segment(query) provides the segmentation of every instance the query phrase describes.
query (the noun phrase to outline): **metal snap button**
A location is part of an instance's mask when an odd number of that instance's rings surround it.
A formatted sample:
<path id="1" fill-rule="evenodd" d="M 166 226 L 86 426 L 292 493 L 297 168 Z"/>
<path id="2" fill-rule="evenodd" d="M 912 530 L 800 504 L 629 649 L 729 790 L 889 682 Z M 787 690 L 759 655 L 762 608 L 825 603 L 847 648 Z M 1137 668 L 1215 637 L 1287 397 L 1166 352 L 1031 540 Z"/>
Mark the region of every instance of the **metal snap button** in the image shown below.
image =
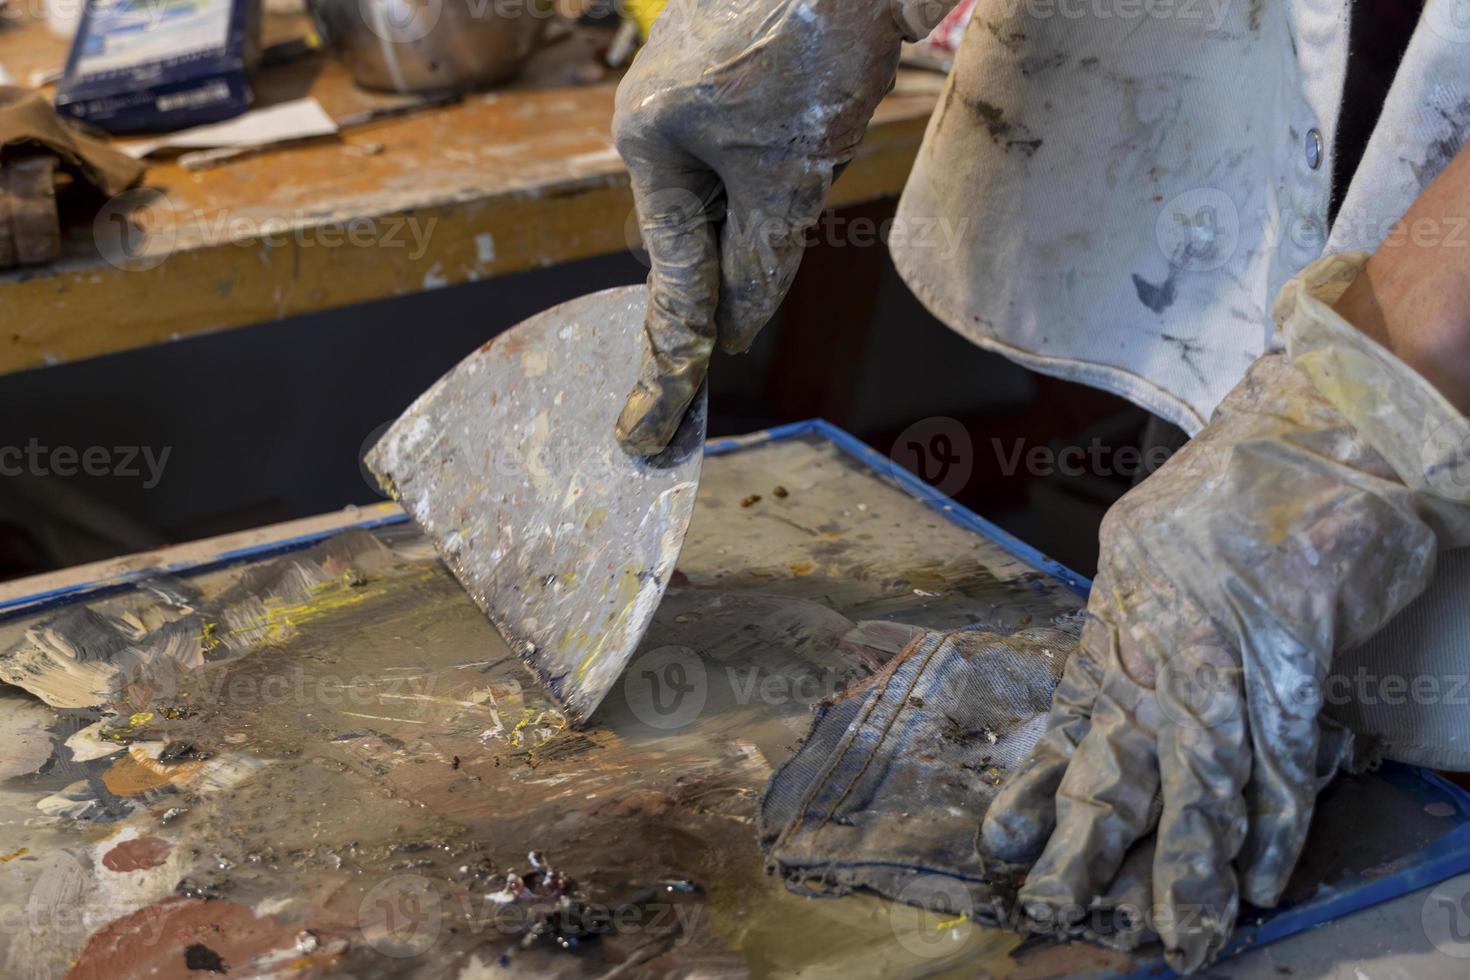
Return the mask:
<path id="1" fill-rule="evenodd" d="M 1317 170 L 1322 162 L 1324 149 L 1322 135 L 1319 129 L 1314 127 L 1307 132 L 1304 143 L 1306 162 L 1310 169 Z"/>

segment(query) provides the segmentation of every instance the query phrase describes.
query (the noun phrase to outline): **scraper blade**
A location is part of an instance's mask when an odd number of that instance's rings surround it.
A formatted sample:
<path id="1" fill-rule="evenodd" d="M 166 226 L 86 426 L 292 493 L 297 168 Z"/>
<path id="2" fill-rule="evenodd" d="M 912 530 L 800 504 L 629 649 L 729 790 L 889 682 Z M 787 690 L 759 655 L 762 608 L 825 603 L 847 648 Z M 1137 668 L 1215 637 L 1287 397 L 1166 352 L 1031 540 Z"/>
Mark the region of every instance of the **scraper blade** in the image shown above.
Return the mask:
<path id="1" fill-rule="evenodd" d="M 706 395 L 701 392 L 668 450 L 654 458 L 631 458 L 614 441 L 614 422 L 635 380 L 643 346 L 647 291 L 641 286 L 612 289 L 568 302 L 521 323 L 475 351 L 416 401 L 369 452 L 365 462 L 427 534 L 450 569 L 516 652 L 529 663 L 575 725 L 585 722 L 615 682 L 640 641 L 673 573 L 694 506 L 706 429 Z"/>

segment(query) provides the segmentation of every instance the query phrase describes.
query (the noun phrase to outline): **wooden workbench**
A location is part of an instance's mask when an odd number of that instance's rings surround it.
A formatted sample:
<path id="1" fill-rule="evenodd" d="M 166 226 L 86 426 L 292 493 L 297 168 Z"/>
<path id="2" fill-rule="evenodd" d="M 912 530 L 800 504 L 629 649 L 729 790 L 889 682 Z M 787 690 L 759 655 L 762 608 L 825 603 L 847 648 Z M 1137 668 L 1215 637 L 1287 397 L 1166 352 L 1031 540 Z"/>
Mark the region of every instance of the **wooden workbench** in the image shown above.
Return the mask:
<path id="1" fill-rule="evenodd" d="M 189 336 L 626 250 L 635 231 L 627 174 L 609 138 L 616 80 L 599 69 L 586 38 L 576 35 L 542 52 L 522 79 L 508 88 L 344 130 L 340 138 L 281 148 L 194 173 L 169 161 L 150 167 L 145 183 L 164 195 L 132 215 L 140 226 L 126 269 L 101 258 L 89 213 L 71 216 L 61 262 L 0 276 L 0 373 L 59 363 Z M 881 106 L 862 152 L 833 190 L 832 205 L 846 205 L 896 195 L 907 177 L 942 82 L 938 75 L 905 71 L 896 90 Z M 356 89 L 340 63 L 315 55 L 261 74 L 256 86 L 260 105 L 311 94 L 337 119 L 387 103 Z M 37 69 L 55 68 L 63 62 L 66 48 L 38 22 L 0 20 L 0 63 L 22 84 Z M 267 18 L 266 42 L 285 40 L 308 29 L 300 18 Z"/>

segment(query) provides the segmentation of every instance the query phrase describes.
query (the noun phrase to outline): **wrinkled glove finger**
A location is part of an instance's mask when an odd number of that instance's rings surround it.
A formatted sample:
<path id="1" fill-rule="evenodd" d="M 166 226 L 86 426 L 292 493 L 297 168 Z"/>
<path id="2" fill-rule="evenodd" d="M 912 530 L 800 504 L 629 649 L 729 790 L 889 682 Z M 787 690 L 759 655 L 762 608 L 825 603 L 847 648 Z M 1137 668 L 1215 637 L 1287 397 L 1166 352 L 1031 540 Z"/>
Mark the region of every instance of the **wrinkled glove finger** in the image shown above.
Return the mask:
<path id="1" fill-rule="evenodd" d="M 1069 659 L 1054 694 L 1045 732 L 1005 781 L 988 810 L 981 828 L 981 850 L 1005 862 L 1022 863 L 1036 858 L 1055 828 L 1055 796 L 1069 762 L 1090 728 L 1093 706 L 1101 685 L 1108 656 L 1109 628 L 1103 621 L 1089 617 L 1077 649 Z"/>
<path id="2" fill-rule="evenodd" d="M 1207 646 L 1179 652 L 1161 672 L 1156 688 L 1161 720 L 1158 749 L 1163 803 L 1157 833 L 1154 873 L 1157 930 L 1165 945 L 1167 962 L 1178 972 L 1191 972 L 1212 961 L 1233 930 L 1238 910 L 1237 880 L 1233 864 L 1244 842 L 1247 817 L 1243 791 L 1251 769 L 1246 716 L 1239 673 L 1227 651 Z"/>
<path id="3" fill-rule="evenodd" d="M 818 223 L 832 179 L 831 172 L 815 161 L 792 174 L 789 161 L 743 160 L 745 166 L 728 168 L 724 178 L 730 202 L 721 235 L 720 254 L 722 274 L 719 303 L 716 320 L 718 343 L 726 353 L 745 353 L 779 308 L 794 281 L 805 247 L 808 233 Z M 787 176 L 775 177 L 782 172 L 783 163 Z"/>
<path id="4" fill-rule="evenodd" d="M 1156 839 L 1148 834 L 1129 850 L 1117 874 L 1104 894 L 1094 903 L 1089 913 L 1089 926 L 1083 937 L 1120 950 L 1131 951 L 1144 944 L 1158 941 L 1153 929 L 1152 905 L 1153 869 Z"/>
<path id="5" fill-rule="evenodd" d="M 1056 795 L 1056 827 L 1018 895 L 1023 909 L 1035 926 L 1070 925 L 1098 898 L 1107 892 L 1129 849 L 1149 830 L 1158 778 L 1155 738 L 1156 712 L 1153 696 L 1116 667 L 1110 666 L 1092 711 L 1092 726 L 1067 768 Z"/>
<path id="6" fill-rule="evenodd" d="M 715 340 L 715 314 L 718 306 L 720 269 L 716 229 L 723 216 L 724 194 L 717 176 L 697 159 L 646 133 L 618 132 L 618 147 L 633 175 L 632 186 L 642 239 L 650 259 L 649 304 L 645 324 L 645 347 L 638 378 L 617 421 L 615 434 L 626 452 L 647 456 L 664 450 L 705 377 Z"/>
<path id="7" fill-rule="evenodd" d="M 1268 651 L 1270 673 L 1251 669 L 1262 662 L 1259 653 L 1246 652 L 1247 707 L 1254 762 L 1245 796 L 1250 829 L 1238 861 L 1242 897 L 1260 908 L 1276 906 L 1304 846 L 1319 788 L 1319 746 L 1320 684 L 1316 675 L 1316 659 L 1300 649 L 1294 652 Z"/>

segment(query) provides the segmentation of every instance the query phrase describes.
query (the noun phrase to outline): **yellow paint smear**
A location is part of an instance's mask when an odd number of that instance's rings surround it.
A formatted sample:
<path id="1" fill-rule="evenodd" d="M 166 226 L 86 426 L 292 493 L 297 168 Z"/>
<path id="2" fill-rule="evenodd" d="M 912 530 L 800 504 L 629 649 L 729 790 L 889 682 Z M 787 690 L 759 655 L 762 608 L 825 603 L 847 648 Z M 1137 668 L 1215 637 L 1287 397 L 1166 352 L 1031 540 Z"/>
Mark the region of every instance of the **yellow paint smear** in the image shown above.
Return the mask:
<path id="1" fill-rule="evenodd" d="M 619 579 L 617 600 L 619 604 L 619 610 L 606 630 L 602 635 L 598 644 L 583 660 L 577 672 L 577 679 L 582 680 L 606 647 L 610 638 L 621 633 L 630 616 L 641 585 L 637 570 L 631 567 L 625 567 Z"/>
<path id="2" fill-rule="evenodd" d="M 388 583 L 364 582 L 359 573 L 350 569 L 340 578 L 312 586 L 307 599 L 292 601 L 273 599 L 266 601 L 266 617 L 264 621 L 245 624 L 232 632 L 237 633 L 265 627 L 264 641 L 278 643 L 289 639 L 294 629 L 319 617 L 356 605 L 385 594 Z M 435 576 L 435 570 L 431 568 L 418 573 L 416 578 L 426 581 Z M 404 580 L 400 576 L 395 582 Z"/>

